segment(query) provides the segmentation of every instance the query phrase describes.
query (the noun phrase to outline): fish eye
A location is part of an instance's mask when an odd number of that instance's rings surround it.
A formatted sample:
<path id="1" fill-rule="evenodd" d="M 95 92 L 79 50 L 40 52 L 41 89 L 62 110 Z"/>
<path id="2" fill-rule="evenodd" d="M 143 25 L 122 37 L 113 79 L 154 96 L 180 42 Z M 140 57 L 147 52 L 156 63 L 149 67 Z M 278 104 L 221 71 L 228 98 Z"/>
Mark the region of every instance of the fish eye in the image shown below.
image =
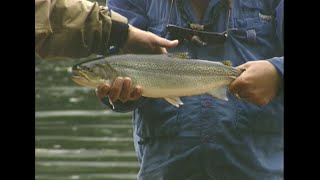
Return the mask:
<path id="1" fill-rule="evenodd" d="M 90 68 L 87 66 L 83 66 L 81 67 L 83 70 L 90 71 Z"/>
<path id="2" fill-rule="evenodd" d="M 80 69 L 79 65 L 75 65 L 77 66 L 73 66 L 72 69 L 73 70 L 79 70 Z"/>

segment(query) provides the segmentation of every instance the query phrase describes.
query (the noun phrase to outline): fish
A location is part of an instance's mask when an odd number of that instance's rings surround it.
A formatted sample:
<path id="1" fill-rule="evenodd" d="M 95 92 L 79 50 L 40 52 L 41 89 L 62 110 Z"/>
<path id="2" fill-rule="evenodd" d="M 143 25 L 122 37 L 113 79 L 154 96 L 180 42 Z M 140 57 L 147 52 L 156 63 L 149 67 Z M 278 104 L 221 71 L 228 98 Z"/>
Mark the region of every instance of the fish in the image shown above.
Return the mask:
<path id="1" fill-rule="evenodd" d="M 208 94 L 221 100 L 228 101 L 227 95 L 228 85 L 240 75 L 245 70 L 232 67 L 232 62 L 228 60 L 220 61 L 212 61 L 200 59 L 184 58 L 178 58 L 174 56 L 166 54 L 155 55 L 147 54 L 123 54 L 119 55 L 114 55 L 81 62 L 72 66 L 72 79 L 76 84 L 87 87 L 96 88 L 103 84 L 107 84 L 111 85 L 116 77 L 128 77 L 132 80 L 132 84 L 141 86 L 142 96 L 149 98 L 161 98 L 173 105 L 177 107 L 183 105 L 180 97 Z"/>

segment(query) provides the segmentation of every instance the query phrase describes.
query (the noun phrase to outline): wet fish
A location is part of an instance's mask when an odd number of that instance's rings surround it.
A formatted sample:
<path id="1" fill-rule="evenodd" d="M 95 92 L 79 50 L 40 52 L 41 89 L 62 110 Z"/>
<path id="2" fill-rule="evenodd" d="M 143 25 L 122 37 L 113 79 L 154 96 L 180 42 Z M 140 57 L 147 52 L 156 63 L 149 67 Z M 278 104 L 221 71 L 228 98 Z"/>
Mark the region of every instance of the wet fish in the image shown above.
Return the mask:
<path id="1" fill-rule="evenodd" d="M 167 55 L 125 54 L 127 55 L 117 55 L 91 60 L 77 64 L 72 67 L 72 80 L 76 83 L 82 86 L 95 88 L 102 84 L 111 84 L 116 77 L 130 77 L 132 81 L 133 85 L 141 85 L 142 96 L 152 98 L 162 98 L 177 107 L 184 104 L 179 97 L 198 95 L 207 93 L 219 99 L 228 101 L 227 94 L 227 88 L 230 83 L 243 72 L 243 70 L 235 69 L 229 62 L 231 61 L 217 62 L 195 59 L 185 59 L 177 58 Z"/>

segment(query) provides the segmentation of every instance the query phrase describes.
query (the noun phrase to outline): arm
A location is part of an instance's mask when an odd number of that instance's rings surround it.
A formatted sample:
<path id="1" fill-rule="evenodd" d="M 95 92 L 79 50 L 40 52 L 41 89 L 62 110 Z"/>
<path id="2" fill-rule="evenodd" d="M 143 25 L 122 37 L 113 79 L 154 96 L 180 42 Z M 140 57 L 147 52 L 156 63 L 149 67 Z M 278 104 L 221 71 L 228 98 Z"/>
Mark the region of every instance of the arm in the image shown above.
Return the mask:
<path id="1" fill-rule="evenodd" d="M 275 96 L 282 94 L 283 88 L 284 61 L 283 52 L 283 0 L 275 7 L 275 20 L 276 34 L 280 50 L 279 53 L 276 52 L 275 54 L 279 54 L 279 57 L 274 57 L 269 59 L 257 61 L 250 61 L 237 67 L 237 68 L 242 69 L 247 69 L 236 79 L 231 83 L 229 87 L 230 91 L 237 95 L 241 98 L 245 99 L 257 105 L 264 105 L 270 102 Z"/>
<path id="2" fill-rule="evenodd" d="M 112 109 L 112 105 L 110 104 L 109 99 L 113 102 L 114 108 L 113 110 L 117 112 L 126 112 L 131 111 L 136 108 L 143 104 L 147 99 L 141 96 L 141 89 L 139 86 L 130 88 L 131 82 L 130 78 L 126 78 L 118 77 L 114 82 L 111 87 L 108 85 L 99 86 L 96 91 L 97 96 L 101 101 L 105 105 Z M 108 0 L 107 6 L 113 10 L 124 15 L 124 16 L 128 18 L 130 24 L 139 28 L 146 30 L 148 26 L 148 22 L 146 14 L 144 13 L 145 9 L 145 1 L 137 1 L 133 3 L 131 0 Z"/>
<path id="3" fill-rule="evenodd" d="M 122 48 L 123 52 L 138 53 L 166 53 L 165 48 L 176 46 L 178 41 L 170 41 L 159 37 L 154 34 L 127 25 L 128 22 L 126 18 L 104 6 L 99 6 L 97 2 L 92 2 L 85 0 L 35 0 L 36 11 L 35 12 L 35 52 L 42 58 L 50 58 L 65 57 L 76 58 L 87 57 L 92 54 L 107 55 L 110 46 L 117 46 Z"/>
<path id="4" fill-rule="evenodd" d="M 279 56 L 281 57 L 274 57 L 266 60 L 268 61 L 276 68 L 278 73 L 279 73 L 281 79 L 283 79 L 284 69 L 284 65 L 283 48 L 283 5 L 284 1 L 282 0 L 281 0 L 275 9 L 275 13 L 274 17 L 275 17 L 274 23 L 276 27 L 276 36 L 279 43 L 279 47 L 280 51 Z"/>
<path id="5" fill-rule="evenodd" d="M 35 0 L 35 51 L 42 57 L 71 57 L 73 58 L 86 57 L 92 54 L 98 54 L 105 55 L 108 49 L 112 24 L 112 22 L 120 22 L 127 25 L 127 19 L 115 12 L 109 10 L 107 7 L 99 6 L 97 2 L 92 3 L 92 2 L 84 0 Z M 115 24 L 114 28 L 117 28 Z M 126 32 L 121 33 L 125 34 Z"/>

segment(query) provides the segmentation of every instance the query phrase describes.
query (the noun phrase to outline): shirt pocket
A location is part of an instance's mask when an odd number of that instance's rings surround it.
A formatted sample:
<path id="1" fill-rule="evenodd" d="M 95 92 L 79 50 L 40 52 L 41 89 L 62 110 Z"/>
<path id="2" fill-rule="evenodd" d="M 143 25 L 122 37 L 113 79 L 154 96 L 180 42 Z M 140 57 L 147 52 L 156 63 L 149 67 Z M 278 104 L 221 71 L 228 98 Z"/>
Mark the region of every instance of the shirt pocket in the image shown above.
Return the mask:
<path id="1" fill-rule="evenodd" d="M 268 6 L 263 4 L 262 1 L 250 0 L 240 0 L 239 8 L 234 9 L 234 14 L 233 18 L 234 22 L 234 30 L 229 34 L 236 39 L 234 40 L 238 41 L 244 49 L 242 50 L 252 59 L 263 59 L 273 57 L 275 48 L 276 40 L 275 27 L 272 18 L 271 14 L 271 10 L 269 10 Z M 248 50 L 254 54 L 254 57 L 250 54 Z"/>
<path id="2" fill-rule="evenodd" d="M 256 0 L 240 0 L 240 6 L 239 11 L 240 9 L 240 14 L 239 18 L 250 18 L 254 16 L 258 16 L 258 12 L 259 13 L 261 9 L 261 5 L 260 1 Z"/>
<path id="3" fill-rule="evenodd" d="M 269 7 L 264 1 L 252 0 L 240 0 L 240 8 L 238 9 L 238 13 L 236 13 L 235 22 L 235 24 L 236 28 L 241 29 L 247 30 L 250 29 L 255 29 L 257 34 L 262 34 L 260 33 L 266 34 L 266 33 L 271 31 L 272 27 L 272 12 Z"/>

